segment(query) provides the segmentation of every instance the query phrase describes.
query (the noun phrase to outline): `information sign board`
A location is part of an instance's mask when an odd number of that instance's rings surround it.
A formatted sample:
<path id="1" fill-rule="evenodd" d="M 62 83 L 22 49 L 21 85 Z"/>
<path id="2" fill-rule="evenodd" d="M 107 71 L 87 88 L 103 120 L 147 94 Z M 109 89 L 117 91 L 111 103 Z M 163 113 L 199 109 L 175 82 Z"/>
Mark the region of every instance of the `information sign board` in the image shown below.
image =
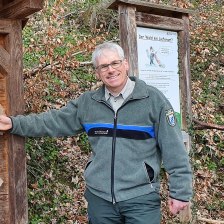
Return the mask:
<path id="1" fill-rule="evenodd" d="M 139 78 L 143 80 L 148 84 L 153 86 L 160 90 L 167 98 L 171 103 L 176 115 L 179 125 L 181 126 L 180 96 L 179 81 L 178 56 L 178 33 L 173 31 L 162 30 L 142 27 L 137 27 L 137 40 L 138 58 Z"/>

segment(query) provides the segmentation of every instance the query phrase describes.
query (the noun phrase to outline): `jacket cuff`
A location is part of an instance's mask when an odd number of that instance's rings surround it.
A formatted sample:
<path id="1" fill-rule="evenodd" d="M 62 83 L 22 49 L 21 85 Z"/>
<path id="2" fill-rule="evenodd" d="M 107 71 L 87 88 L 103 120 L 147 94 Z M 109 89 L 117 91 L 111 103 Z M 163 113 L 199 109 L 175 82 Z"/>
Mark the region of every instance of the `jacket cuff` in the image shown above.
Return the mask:
<path id="1" fill-rule="evenodd" d="M 184 200 L 175 198 L 169 195 L 170 198 L 183 202 L 189 202 L 191 200 L 186 200 L 188 201 Z"/>
<path id="2" fill-rule="evenodd" d="M 8 117 L 11 119 L 12 127 L 12 128 L 8 130 L 10 132 L 10 134 L 13 129 L 13 121 L 12 117 Z"/>

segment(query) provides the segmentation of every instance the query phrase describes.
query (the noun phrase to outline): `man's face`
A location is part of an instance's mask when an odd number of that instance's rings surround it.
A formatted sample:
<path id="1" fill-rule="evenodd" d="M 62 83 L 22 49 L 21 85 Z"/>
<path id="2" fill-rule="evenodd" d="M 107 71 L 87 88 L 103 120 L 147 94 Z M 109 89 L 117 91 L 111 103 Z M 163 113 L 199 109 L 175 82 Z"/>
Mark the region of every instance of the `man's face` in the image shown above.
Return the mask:
<path id="1" fill-rule="evenodd" d="M 127 77 L 127 72 L 129 67 L 127 62 L 126 59 L 122 60 L 119 56 L 117 52 L 115 51 L 105 49 L 102 53 L 101 56 L 97 58 L 97 64 L 96 75 L 105 85 L 108 89 L 110 91 L 113 93 L 118 93 L 122 90 L 126 83 L 128 76 Z M 108 64 L 112 64 L 108 66 L 107 67 Z"/>

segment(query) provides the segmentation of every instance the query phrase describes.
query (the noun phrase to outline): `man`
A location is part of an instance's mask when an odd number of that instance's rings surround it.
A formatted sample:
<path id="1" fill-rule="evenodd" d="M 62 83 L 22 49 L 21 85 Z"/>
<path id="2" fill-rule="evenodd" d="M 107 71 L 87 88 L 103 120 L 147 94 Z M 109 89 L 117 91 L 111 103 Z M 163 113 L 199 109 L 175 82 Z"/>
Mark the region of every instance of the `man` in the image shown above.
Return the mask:
<path id="1" fill-rule="evenodd" d="M 89 222 L 93 224 L 156 224 L 160 223 L 159 175 L 162 160 L 165 168 L 169 175 L 169 187 L 170 197 L 168 202 L 171 213 L 175 215 L 187 206 L 192 195 L 192 176 L 188 157 L 184 147 L 181 133 L 174 116 L 173 110 L 168 100 L 155 88 L 147 85 L 135 77 L 127 77 L 129 66 L 122 49 L 119 45 L 112 43 L 105 43 L 97 47 L 92 56 L 92 60 L 97 76 L 104 84 L 100 89 L 82 94 L 79 98 L 71 101 L 64 107 L 59 110 L 54 110 L 36 115 L 10 117 L 0 116 L 0 130 L 7 130 L 11 129 L 11 133 L 23 136 L 70 136 L 86 130 L 92 149 L 92 153 L 85 170 L 86 189 L 85 196 L 88 202 L 88 210 Z"/>

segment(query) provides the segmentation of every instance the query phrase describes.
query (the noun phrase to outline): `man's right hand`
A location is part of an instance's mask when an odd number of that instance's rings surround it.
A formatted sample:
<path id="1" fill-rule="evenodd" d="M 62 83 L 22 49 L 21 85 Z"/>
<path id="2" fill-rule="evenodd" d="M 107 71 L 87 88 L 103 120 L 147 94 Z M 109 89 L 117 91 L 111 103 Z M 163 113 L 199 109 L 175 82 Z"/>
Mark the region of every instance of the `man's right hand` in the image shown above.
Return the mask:
<path id="1" fill-rule="evenodd" d="M 6 131 L 12 128 L 12 122 L 10 118 L 4 115 L 0 115 L 0 131 Z"/>

